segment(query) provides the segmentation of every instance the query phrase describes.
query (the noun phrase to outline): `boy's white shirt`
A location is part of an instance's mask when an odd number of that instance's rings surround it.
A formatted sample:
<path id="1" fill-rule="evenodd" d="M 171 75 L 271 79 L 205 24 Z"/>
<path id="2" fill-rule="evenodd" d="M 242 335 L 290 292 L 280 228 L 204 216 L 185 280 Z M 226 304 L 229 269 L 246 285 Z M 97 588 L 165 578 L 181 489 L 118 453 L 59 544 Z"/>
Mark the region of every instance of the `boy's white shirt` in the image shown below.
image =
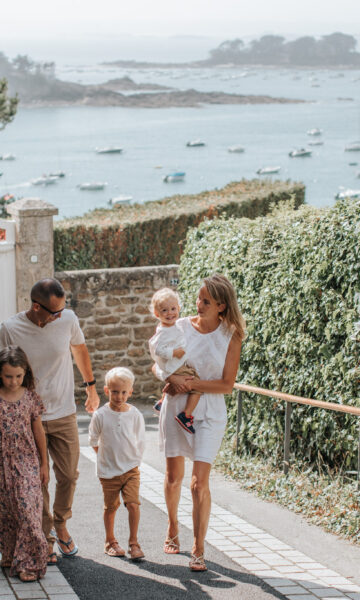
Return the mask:
<path id="1" fill-rule="evenodd" d="M 181 348 L 186 351 L 186 339 L 180 327 L 176 323 L 170 327 L 165 327 L 160 324 L 157 327 L 155 335 L 149 340 L 149 347 L 152 358 L 165 374 L 165 378 L 172 374 L 186 362 L 186 352 L 181 359 L 173 357 L 173 350 L 177 348 Z"/>
<path id="2" fill-rule="evenodd" d="M 131 410 L 124 412 L 118 412 L 111 409 L 109 403 L 107 403 L 95 412 L 91 420 L 89 430 L 89 442 L 90 446 L 94 447 L 98 446 L 96 472 L 98 477 L 109 479 L 123 474 L 135 467 L 140 465 L 144 451 L 145 445 L 145 424 L 144 419 L 139 410 L 132 405 L 128 405 Z"/>

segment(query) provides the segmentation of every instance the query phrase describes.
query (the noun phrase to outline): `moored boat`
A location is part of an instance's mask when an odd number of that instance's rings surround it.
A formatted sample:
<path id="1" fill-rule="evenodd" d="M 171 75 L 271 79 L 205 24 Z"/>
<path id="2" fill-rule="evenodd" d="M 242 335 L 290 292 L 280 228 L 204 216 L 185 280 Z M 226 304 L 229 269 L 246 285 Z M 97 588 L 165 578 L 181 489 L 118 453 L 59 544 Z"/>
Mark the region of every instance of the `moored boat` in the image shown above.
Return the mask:
<path id="1" fill-rule="evenodd" d="M 265 175 L 277 173 L 280 171 L 281 167 L 279 166 L 271 166 L 267 167 L 260 168 L 255 172 L 260 175 Z"/>
<path id="2" fill-rule="evenodd" d="M 103 190 L 107 185 L 107 183 L 103 182 L 87 182 L 83 183 L 78 185 L 78 186 L 80 190 L 85 191 L 96 191 Z"/>
<path id="3" fill-rule="evenodd" d="M 95 150 L 97 154 L 118 154 L 122 152 L 123 150 L 124 149 L 120 147 L 110 146 L 109 147 L 97 148 Z"/>
<path id="4" fill-rule="evenodd" d="M 239 145 L 236 145 L 228 147 L 228 152 L 233 153 L 242 153 L 246 150 L 241 146 Z"/>
<path id="5" fill-rule="evenodd" d="M 16 159 L 15 155 L 11 154 L 12 153 L 8 153 L 6 154 L 0 155 L 0 160 L 7 161 L 14 161 Z"/>
<path id="6" fill-rule="evenodd" d="M 172 172 L 174 173 L 169 173 L 169 174 L 163 177 L 163 181 L 166 182 L 179 182 L 184 180 L 185 176 L 185 172 Z"/>
<path id="7" fill-rule="evenodd" d="M 195 139 L 197 140 L 194 140 L 187 142 L 186 146 L 189 147 L 198 147 L 205 146 L 205 142 L 199 139 Z"/>
<path id="8" fill-rule="evenodd" d="M 132 196 L 128 195 L 119 195 L 119 196 L 112 198 L 109 200 L 109 204 L 110 204 L 113 206 L 126 205 L 130 204 L 130 203 L 133 198 Z"/>
<path id="9" fill-rule="evenodd" d="M 358 190 L 347 189 L 347 190 L 342 191 L 337 193 L 335 196 L 336 199 L 344 199 L 348 198 L 353 199 L 360 199 L 360 189 Z"/>
<path id="10" fill-rule="evenodd" d="M 305 148 L 301 148 L 299 149 L 294 150 L 290 152 L 289 151 L 289 156 L 292 157 L 307 157 L 311 156 L 312 152 L 311 150 Z"/>
<path id="11" fill-rule="evenodd" d="M 311 136 L 320 136 L 322 134 L 322 130 L 318 128 L 314 128 L 307 131 L 307 134 Z"/>
<path id="12" fill-rule="evenodd" d="M 345 146 L 345 151 L 360 151 L 360 141 L 356 142 L 354 142 Z"/>
<path id="13" fill-rule="evenodd" d="M 53 176 L 44 175 L 42 176 L 31 180 L 31 184 L 36 186 L 40 186 L 41 185 L 46 186 L 51 185 L 56 183 L 59 177 Z"/>

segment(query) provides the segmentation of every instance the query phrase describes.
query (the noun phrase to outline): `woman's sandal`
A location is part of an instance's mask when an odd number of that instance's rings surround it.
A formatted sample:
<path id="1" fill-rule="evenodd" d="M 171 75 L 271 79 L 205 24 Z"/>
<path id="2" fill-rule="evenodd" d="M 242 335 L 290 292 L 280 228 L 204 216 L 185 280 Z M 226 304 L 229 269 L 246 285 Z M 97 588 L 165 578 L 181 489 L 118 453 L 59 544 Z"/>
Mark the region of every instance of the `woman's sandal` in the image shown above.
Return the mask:
<path id="1" fill-rule="evenodd" d="M 169 554 L 178 554 L 180 551 L 180 545 L 174 541 L 178 538 L 178 534 L 171 538 L 169 535 L 166 539 L 164 543 L 164 553 Z"/>
<path id="2" fill-rule="evenodd" d="M 106 542 L 104 548 L 104 553 L 112 557 L 121 557 L 125 556 L 125 550 L 119 545 L 117 540 L 115 539 L 110 542 Z"/>
<path id="3" fill-rule="evenodd" d="M 131 543 L 133 544 L 129 544 L 128 554 L 129 554 L 131 560 L 137 560 L 143 558 L 145 556 L 139 544 L 137 543 Z"/>
<path id="4" fill-rule="evenodd" d="M 189 564 L 190 570 L 195 571 L 206 571 L 207 569 L 204 559 L 204 555 L 197 556 L 193 554 L 191 554 L 191 558 Z"/>
<path id="5" fill-rule="evenodd" d="M 56 552 L 50 552 L 48 555 L 47 565 L 49 566 L 58 564 L 57 563 L 57 556 Z"/>
<path id="6" fill-rule="evenodd" d="M 34 572 L 24 570 L 26 571 L 20 571 L 18 574 L 19 577 L 22 582 L 32 582 L 37 581 L 38 577 L 38 575 Z"/>

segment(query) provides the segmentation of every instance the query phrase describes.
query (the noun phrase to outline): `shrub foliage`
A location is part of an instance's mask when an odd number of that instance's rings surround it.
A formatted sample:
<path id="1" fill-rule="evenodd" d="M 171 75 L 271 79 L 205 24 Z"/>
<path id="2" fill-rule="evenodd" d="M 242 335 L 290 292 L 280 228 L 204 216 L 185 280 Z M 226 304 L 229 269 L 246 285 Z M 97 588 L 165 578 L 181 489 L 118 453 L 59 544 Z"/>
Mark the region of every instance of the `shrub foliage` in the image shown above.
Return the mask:
<path id="1" fill-rule="evenodd" d="M 201 278 L 215 271 L 222 272 L 230 278 L 237 290 L 239 303 L 247 321 L 248 336 L 243 347 L 238 381 L 305 397 L 360 406 L 359 390 L 360 232 L 360 202 L 342 201 L 330 209 L 318 210 L 305 206 L 296 211 L 275 211 L 270 218 L 217 220 L 204 222 L 196 229 L 190 230 L 181 263 L 181 291 L 187 313 L 194 311 L 194 301 Z M 356 468 L 359 419 L 353 416 L 296 405 L 292 414 L 292 452 L 300 459 L 313 464 L 321 460 L 331 467 Z M 282 456 L 285 403 L 266 398 L 247 395 L 241 437 L 241 447 L 251 454 L 262 453 L 278 462 Z M 228 437 L 235 433 L 236 406 L 235 394 L 229 402 Z"/>
<path id="2" fill-rule="evenodd" d="M 163 200 L 110 209 L 101 209 L 93 211 L 81 218 L 65 220 L 57 223 L 54 234 L 55 270 L 70 270 L 104 268 L 111 268 L 179 263 L 182 246 L 188 229 L 197 225 L 206 218 L 211 219 L 221 215 L 253 218 L 267 214 L 272 203 L 281 203 L 293 197 L 297 206 L 304 202 L 304 185 L 278 181 L 274 182 L 257 180 L 243 181 L 229 184 L 225 188 L 190 196 L 176 196 Z"/>

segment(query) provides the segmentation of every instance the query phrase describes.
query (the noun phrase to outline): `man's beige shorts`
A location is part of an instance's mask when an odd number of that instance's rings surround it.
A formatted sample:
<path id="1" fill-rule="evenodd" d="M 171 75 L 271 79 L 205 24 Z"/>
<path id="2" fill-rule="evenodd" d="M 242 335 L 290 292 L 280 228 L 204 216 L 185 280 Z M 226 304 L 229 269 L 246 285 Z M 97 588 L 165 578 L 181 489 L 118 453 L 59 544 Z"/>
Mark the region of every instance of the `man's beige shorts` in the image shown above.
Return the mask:
<path id="1" fill-rule="evenodd" d="M 104 510 L 108 510 L 110 511 L 117 510 L 120 505 L 120 492 L 125 505 L 129 503 L 141 504 L 139 500 L 140 473 L 138 467 L 136 467 L 119 476 L 116 476 L 110 479 L 100 478 L 100 481 L 103 489 L 104 499 Z"/>
<path id="2" fill-rule="evenodd" d="M 194 378 L 199 379 L 198 375 L 195 369 L 185 363 L 183 365 L 176 370 L 173 374 L 178 375 L 190 377 L 191 376 L 196 377 Z M 199 392 L 195 390 L 192 390 L 188 392 L 189 395 L 193 394 L 195 395 L 199 395 Z"/>

